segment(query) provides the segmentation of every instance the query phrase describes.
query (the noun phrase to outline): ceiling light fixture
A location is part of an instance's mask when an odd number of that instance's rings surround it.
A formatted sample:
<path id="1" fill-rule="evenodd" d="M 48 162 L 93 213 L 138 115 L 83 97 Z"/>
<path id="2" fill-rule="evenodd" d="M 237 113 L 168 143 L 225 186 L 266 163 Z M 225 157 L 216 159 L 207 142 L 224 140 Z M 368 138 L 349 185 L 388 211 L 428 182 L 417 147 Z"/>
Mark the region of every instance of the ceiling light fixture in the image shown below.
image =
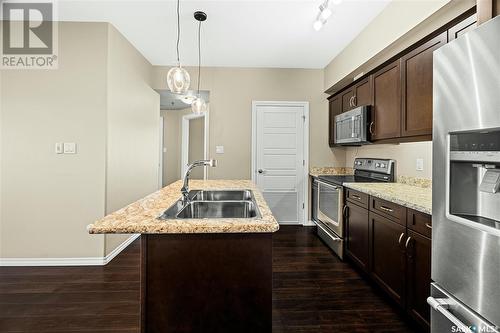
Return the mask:
<path id="1" fill-rule="evenodd" d="M 171 68 L 167 74 L 167 84 L 171 92 L 179 94 L 183 94 L 189 89 L 190 81 L 190 75 L 185 69 L 181 67 L 179 52 L 180 34 L 180 0 L 177 0 L 177 40 L 176 44 L 177 60 L 177 66 Z"/>
<path id="2" fill-rule="evenodd" d="M 207 108 L 206 102 L 204 100 L 201 96 L 200 92 L 201 70 L 201 26 L 202 22 L 206 20 L 207 16 L 205 12 L 199 11 L 194 12 L 194 18 L 199 22 L 198 29 L 198 71 L 197 92 L 197 96 L 191 104 L 192 112 L 196 114 L 200 114 L 206 112 Z"/>
<path id="3" fill-rule="evenodd" d="M 313 24 L 313 26 L 314 30 L 318 31 L 326 24 L 327 20 L 332 14 L 332 10 L 328 7 L 329 5 L 329 0 L 325 0 L 319 7 L 319 12 L 316 19 Z M 338 4 L 343 0 L 334 0 L 334 4 Z"/>

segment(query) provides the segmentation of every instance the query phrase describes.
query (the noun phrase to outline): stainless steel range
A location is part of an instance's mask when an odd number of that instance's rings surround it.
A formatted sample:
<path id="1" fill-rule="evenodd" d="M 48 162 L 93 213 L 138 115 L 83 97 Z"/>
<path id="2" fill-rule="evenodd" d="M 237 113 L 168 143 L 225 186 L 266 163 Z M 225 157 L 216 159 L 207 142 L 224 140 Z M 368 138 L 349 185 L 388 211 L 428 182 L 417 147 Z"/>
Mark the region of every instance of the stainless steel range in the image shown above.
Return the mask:
<path id="1" fill-rule="evenodd" d="M 354 175 L 342 175 L 320 176 L 313 181 L 313 219 L 317 226 L 318 230 L 318 234 L 329 247 L 343 260 L 344 242 L 344 195 L 343 184 L 357 182 L 393 182 L 395 178 L 395 160 L 379 159 L 356 158 L 354 164 Z"/>
<path id="2" fill-rule="evenodd" d="M 464 332 L 498 332 L 500 324 L 500 99 L 500 17 L 497 17 L 434 52 L 434 62 L 433 197 L 432 270 L 431 297 L 427 300 L 431 307 L 431 333 Z"/>

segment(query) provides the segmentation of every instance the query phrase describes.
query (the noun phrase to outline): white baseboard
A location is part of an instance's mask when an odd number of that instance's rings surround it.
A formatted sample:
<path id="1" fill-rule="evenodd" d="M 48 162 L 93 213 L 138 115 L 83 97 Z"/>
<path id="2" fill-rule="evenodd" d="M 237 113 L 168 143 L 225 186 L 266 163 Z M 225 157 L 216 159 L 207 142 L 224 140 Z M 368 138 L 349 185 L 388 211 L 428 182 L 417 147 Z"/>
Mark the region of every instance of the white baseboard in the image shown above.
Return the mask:
<path id="1" fill-rule="evenodd" d="M 108 264 L 112 260 L 129 245 L 138 238 L 141 234 L 134 234 L 122 243 L 110 253 L 103 257 L 91 257 L 69 258 L 0 258 L 0 266 L 102 266 Z"/>
<path id="2" fill-rule="evenodd" d="M 302 225 L 305 226 L 309 227 L 312 226 L 316 226 L 316 222 L 315 224 L 312 220 L 310 220 L 306 222 Z"/>

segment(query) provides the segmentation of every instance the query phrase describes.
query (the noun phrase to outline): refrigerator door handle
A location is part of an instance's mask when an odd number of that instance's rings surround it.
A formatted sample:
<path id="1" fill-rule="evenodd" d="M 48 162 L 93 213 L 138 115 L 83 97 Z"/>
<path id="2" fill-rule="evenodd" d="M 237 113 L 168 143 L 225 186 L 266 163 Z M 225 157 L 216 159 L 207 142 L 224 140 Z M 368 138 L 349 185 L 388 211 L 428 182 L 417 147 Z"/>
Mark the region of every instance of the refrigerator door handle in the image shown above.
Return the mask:
<path id="1" fill-rule="evenodd" d="M 456 317 L 448 310 L 450 306 L 449 299 L 445 298 L 435 298 L 431 296 L 427 298 L 427 303 L 435 310 L 439 312 L 443 315 L 455 325 L 460 329 L 460 332 L 470 333 L 474 333 L 469 327 Z"/>

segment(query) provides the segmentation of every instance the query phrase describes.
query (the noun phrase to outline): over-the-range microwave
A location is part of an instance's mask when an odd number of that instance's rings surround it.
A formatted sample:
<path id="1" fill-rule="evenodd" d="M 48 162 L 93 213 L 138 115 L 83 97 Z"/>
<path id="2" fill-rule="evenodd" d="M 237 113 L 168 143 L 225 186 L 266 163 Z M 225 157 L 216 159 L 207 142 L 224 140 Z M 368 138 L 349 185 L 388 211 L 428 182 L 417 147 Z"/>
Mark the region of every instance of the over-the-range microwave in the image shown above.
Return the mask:
<path id="1" fill-rule="evenodd" d="M 370 108 L 369 104 L 364 106 L 361 106 L 354 109 L 340 114 L 335 117 L 335 136 L 334 141 L 336 145 L 356 146 L 370 143 L 370 130 L 369 128 L 372 124 L 370 120 Z"/>

